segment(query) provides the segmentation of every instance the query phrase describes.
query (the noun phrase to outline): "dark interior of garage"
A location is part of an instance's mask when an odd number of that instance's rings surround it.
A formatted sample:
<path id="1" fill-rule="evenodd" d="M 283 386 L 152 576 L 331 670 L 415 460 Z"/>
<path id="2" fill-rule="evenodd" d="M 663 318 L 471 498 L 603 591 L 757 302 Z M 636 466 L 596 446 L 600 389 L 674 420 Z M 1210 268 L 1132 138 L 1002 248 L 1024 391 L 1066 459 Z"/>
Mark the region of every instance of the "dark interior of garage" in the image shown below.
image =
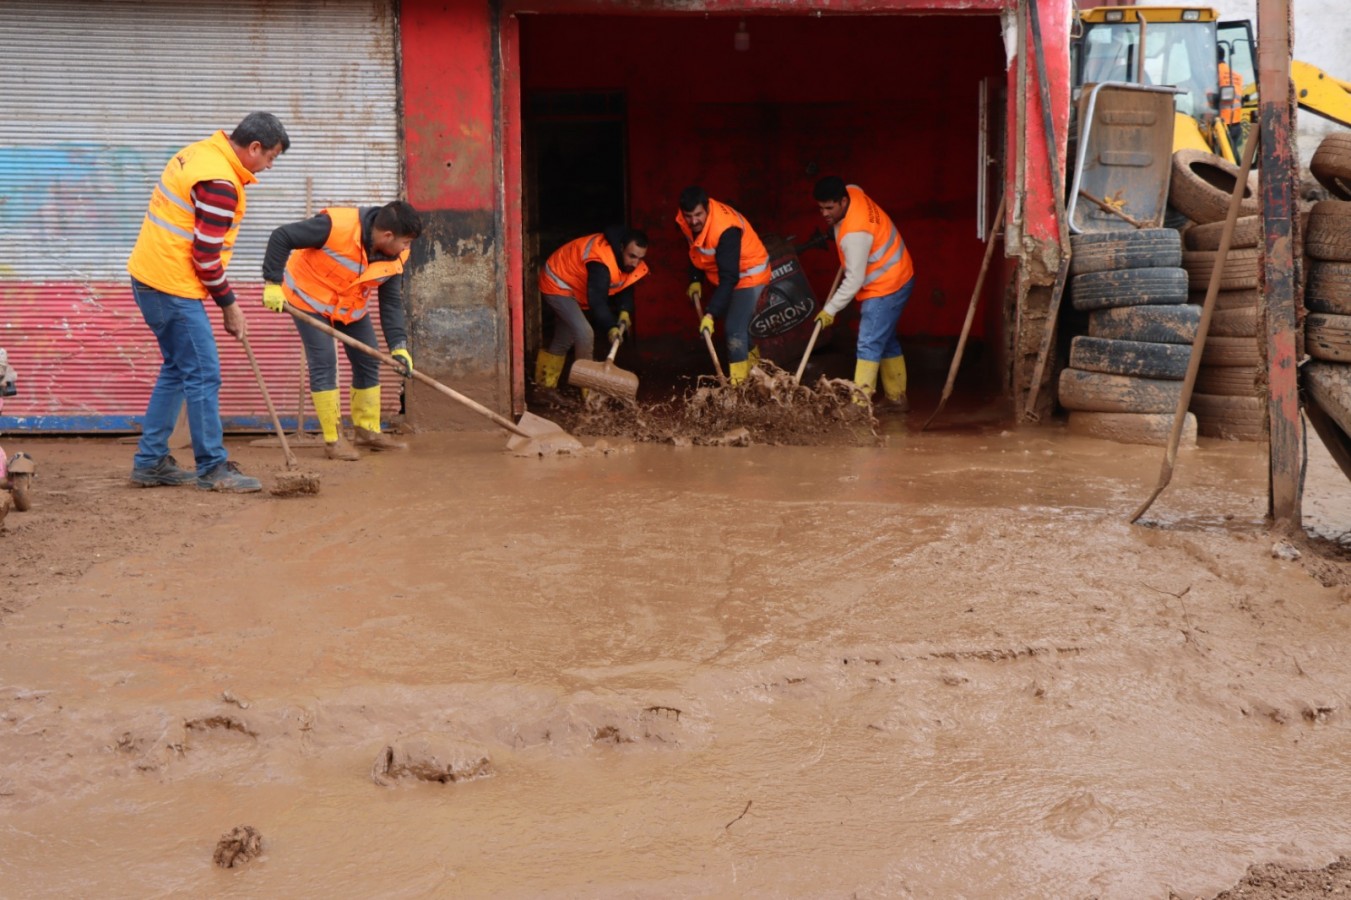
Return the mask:
<path id="1" fill-rule="evenodd" d="M 622 348 L 619 361 L 646 376 L 698 374 L 710 366 L 697 337 L 697 318 L 685 294 L 688 266 L 684 240 L 674 223 L 677 195 L 687 184 L 698 184 L 745 215 L 772 250 L 805 245 L 823 227 L 811 190 L 819 177 L 833 173 L 861 186 L 889 212 L 911 250 L 918 280 L 899 326 L 915 389 L 938 394 L 968 307 L 984 250 L 979 207 L 989 223 L 1003 179 L 1005 57 L 997 18 L 989 16 L 528 16 L 521 16 L 526 356 L 529 360 L 551 324 L 542 314 L 534 280 L 541 262 L 560 244 L 624 218 L 650 235 L 650 276 L 637 287 L 636 341 Z M 1004 339 L 1007 268 L 997 252 L 973 328 L 957 393 L 998 394 L 1002 387 L 995 349 Z M 813 354 L 813 370 L 847 378 L 852 369 L 856 303 L 851 306 Z M 798 255 L 819 303 L 839 266 L 833 243 L 819 243 Z M 782 366 L 794 368 L 811 330 L 811 319 L 768 342 L 767 354 Z M 981 173 L 982 145 L 988 162 Z"/>

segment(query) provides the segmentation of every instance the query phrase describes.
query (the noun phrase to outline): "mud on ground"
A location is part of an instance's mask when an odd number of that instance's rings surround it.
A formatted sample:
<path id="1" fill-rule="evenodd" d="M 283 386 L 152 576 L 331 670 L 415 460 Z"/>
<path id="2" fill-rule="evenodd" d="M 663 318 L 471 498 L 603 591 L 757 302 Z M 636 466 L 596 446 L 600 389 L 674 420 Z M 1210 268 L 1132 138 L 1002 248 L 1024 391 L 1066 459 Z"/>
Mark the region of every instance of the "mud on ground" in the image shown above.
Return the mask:
<path id="1" fill-rule="evenodd" d="M 289 499 L 126 487 L 131 448 L 106 440 L 15 441 L 39 460 L 32 511 L 10 514 L 0 530 L 0 890 L 10 896 L 503 896 L 1216 897 L 1300 897 L 1343 884 L 1351 811 L 1347 633 L 1351 630 L 1351 490 L 1315 445 L 1305 501 L 1312 537 L 1282 548 L 1264 526 L 1266 465 L 1256 447 L 1210 441 L 1180 455 L 1173 481 L 1138 528 L 1124 522 L 1157 480 L 1160 451 L 1070 437 L 1055 428 L 916 433 L 882 420 L 887 446 L 680 446 L 605 438 L 612 452 L 540 460 L 509 456 L 500 434 L 413 435 L 411 450 L 342 464 L 302 449 L 301 465 L 322 475 L 321 494 Z M 264 836 L 257 855 L 227 870 L 212 862 L 218 840 L 244 822 Z M 280 452 L 232 442 L 232 455 L 266 481 L 283 470 Z"/>

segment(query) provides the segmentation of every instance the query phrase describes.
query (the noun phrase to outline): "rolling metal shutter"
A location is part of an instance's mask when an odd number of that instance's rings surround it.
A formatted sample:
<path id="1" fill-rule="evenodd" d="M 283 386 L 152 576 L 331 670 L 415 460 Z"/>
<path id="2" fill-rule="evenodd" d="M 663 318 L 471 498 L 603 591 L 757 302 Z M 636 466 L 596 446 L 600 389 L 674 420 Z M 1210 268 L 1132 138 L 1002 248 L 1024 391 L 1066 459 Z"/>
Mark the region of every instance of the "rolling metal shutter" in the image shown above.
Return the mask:
<path id="1" fill-rule="evenodd" d="M 248 208 L 228 273 L 250 324 L 250 338 L 279 406 L 293 417 L 302 350 L 291 319 L 266 312 L 260 305 L 262 255 L 272 228 L 328 206 L 374 205 L 399 197 L 401 160 L 396 83 L 397 22 L 389 0 L 235 0 L 228 4 L 186 4 L 172 0 L 48 0 L 32 3 L 1 3 L 0 106 L 0 342 L 18 372 L 20 394 L 6 401 L 0 428 L 54 431 L 136 431 L 160 363 L 158 348 L 131 297 L 125 263 L 139 230 L 152 188 L 171 153 L 220 129 L 228 132 L 251 110 L 273 111 L 288 129 L 292 147 L 248 191 Z M 207 301 L 217 329 L 223 369 L 222 412 L 228 428 L 266 427 L 267 415 L 242 348 L 219 328 L 219 312 Z M 398 409 L 397 389 L 386 388 L 385 409 Z M 348 366 L 340 353 L 339 371 L 346 386 Z"/>

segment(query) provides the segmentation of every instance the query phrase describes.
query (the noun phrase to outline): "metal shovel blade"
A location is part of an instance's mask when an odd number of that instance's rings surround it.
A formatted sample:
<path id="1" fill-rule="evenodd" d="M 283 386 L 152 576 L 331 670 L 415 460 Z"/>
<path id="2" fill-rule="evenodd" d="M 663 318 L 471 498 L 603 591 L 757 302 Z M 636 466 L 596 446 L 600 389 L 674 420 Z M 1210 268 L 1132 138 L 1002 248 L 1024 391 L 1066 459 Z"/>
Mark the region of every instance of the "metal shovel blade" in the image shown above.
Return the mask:
<path id="1" fill-rule="evenodd" d="M 525 411 L 516 425 L 518 429 L 527 433 L 529 437 L 513 433 L 507 444 L 507 450 L 519 456 L 545 456 L 580 451 L 583 447 L 579 440 L 564 430 L 557 423 Z"/>
<path id="2" fill-rule="evenodd" d="M 594 389 L 606 394 L 624 399 L 633 400 L 636 396 L 639 384 L 638 377 L 633 373 L 617 366 L 610 360 L 599 362 L 582 360 L 574 362 L 569 377 L 569 384 L 581 388 Z"/>

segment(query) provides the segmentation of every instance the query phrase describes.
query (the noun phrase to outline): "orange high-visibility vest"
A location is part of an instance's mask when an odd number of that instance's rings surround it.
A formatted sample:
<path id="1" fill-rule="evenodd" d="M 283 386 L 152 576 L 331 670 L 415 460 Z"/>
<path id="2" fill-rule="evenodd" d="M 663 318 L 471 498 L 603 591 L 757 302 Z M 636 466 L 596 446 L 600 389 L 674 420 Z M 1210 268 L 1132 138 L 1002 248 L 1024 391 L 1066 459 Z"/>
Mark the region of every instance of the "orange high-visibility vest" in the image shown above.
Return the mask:
<path id="1" fill-rule="evenodd" d="M 222 266 L 228 265 L 239 227 L 246 209 L 245 186 L 258 180 L 240 161 L 224 132 L 220 130 L 209 138 L 184 147 L 168 161 L 154 190 L 137 241 L 127 262 L 127 270 L 134 278 L 151 287 L 176 297 L 202 299 L 211 296 L 198 275 L 191 258 L 195 221 L 192 187 L 199 182 L 220 180 L 232 183 L 238 196 L 232 226 L 225 236 L 221 251 Z"/>
<path id="2" fill-rule="evenodd" d="M 719 284 L 716 258 L 716 249 L 723 232 L 733 227 L 742 229 L 741 254 L 739 265 L 739 279 L 735 287 L 742 288 L 768 284 L 770 280 L 768 255 L 763 244 L 747 220 L 730 206 L 710 198 L 707 207 L 708 215 L 703 229 L 697 237 L 693 235 L 682 214 L 677 211 L 676 222 L 689 243 L 689 256 L 692 264 L 704 272 L 711 284 Z"/>
<path id="3" fill-rule="evenodd" d="M 835 226 L 837 251 L 842 267 L 846 262 L 840 242 L 847 234 L 862 232 L 870 234 L 872 239 L 863 286 L 854 297 L 860 301 L 893 293 L 905 285 L 914 276 L 913 265 L 908 249 L 889 216 L 856 185 L 848 185 L 849 207 L 843 220 Z"/>
<path id="4" fill-rule="evenodd" d="M 565 244 L 550 255 L 538 277 L 538 288 L 542 294 L 569 296 L 576 300 L 583 310 L 589 309 L 587 263 L 599 262 L 606 266 L 609 274 L 608 295 L 613 296 L 637 282 L 649 272 L 647 264 L 641 260 L 632 272 L 622 272 L 614 249 L 601 232 L 575 239 Z"/>
<path id="5" fill-rule="evenodd" d="M 360 211 L 355 208 L 332 208 L 323 210 L 333 223 L 330 234 L 323 247 L 298 250 L 292 253 L 287 263 L 282 286 L 288 301 L 299 309 L 319 313 L 337 322 L 350 323 L 367 316 L 367 301 L 380 284 L 401 273 L 410 251 L 405 249 L 397 259 L 369 262 L 362 238 Z"/>
<path id="6" fill-rule="evenodd" d="M 1234 71 L 1227 63 L 1221 62 L 1218 66 L 1220 87 L 1232 86 L 1234 90 L 1234 96 L 1232 100 L 1226 101 L 1220 100 L 1220 118 L 1227 124 L 1236 124 L 1240 122 L 1242 117 L 1242 103 L 1243 81 L 1241 75 Z"/>

